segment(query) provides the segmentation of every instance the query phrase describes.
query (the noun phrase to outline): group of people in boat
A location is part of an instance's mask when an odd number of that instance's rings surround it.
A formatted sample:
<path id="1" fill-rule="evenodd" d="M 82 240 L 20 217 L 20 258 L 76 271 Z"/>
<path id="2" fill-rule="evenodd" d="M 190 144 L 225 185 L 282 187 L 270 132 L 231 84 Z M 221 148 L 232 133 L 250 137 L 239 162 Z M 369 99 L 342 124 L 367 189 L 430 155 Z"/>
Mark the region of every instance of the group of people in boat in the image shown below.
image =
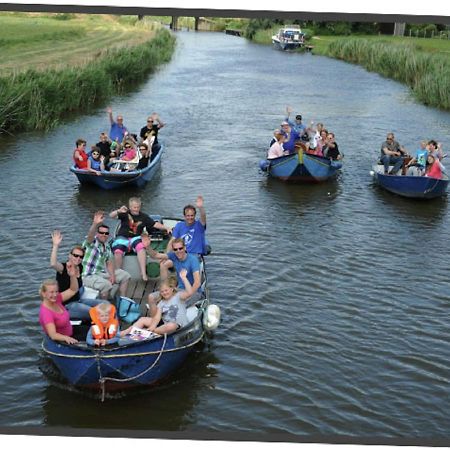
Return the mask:
<path id="1" fill-rule="evenodd" d="M 114 343 L 129 333 L 130 329 L 120 330 L 114 303 L 117 291 L 125 297 L 131 275 L 122 268 L 123 256 L 126 252 L 136 253 L 143 281 L 148 281 L 146 270 L 147 255 L 159 262 L 160 272 L 159 290 L 149 295 L 147 301 L 150 317 L 142 317 L 134 325 L 159 334 L 171 333 L 188 323 L 185 301 L 194 302 L 203 297 L 200 268 L 200 256 L 207 253 L 205 233 L 206 229 L 206 214 L 202 195 L 198 196 L 195 205 L 189 204 L 183 208 L 184 220 L 177 223 L 173 229 L 162 224 L 141 211 L 141 200 L 137 197 L 130 198 L 128 204 L 112 211 L 108 216 L 120 220 L 120 226 L 114 240 L 110 240 L 110 228 L 105 222 L 105 212 L 96 211 L 84 242 L 73 246 L 65 262 L 58 261 L 58 253 L 63 237 L 59 229 L 52 232 L 52 247 L 49 264 L 56 272 L 56 277 L 42 282 L 39 292 L 42 300 L 39 313 L 39 320 L 43 330 L 51 339 L 71 344 L 79 342 L 73 336 L 72 320 L 91 321 L 92 325 L 86 337 L 88 345 L 101 346 Z M 170 238 L 165 252 L 158 252 L 151 247 L 151 234 L 157 230 L 168 233 Z M 88 298 L 84 294 L 87 287 L 99 294 L 94 298 Z M 197 210 L 200 216 L 196 219 Z"/>
<path id="2" fill-rule="evenodd" d="M 109 106 L 107 110 L 110 123 L 110 130 L 108 135 L 105 131 L 100 133 L 99 141 L 94 145 L 92 145 L 90 151 L 86 151 L 87 143 L 85 139 L 81 138 L 77 139 L 73 153 L 74 164 L 76 168 L 85 170 L 99 176 L 103 171 L 128 171 L 141 170 L 147 167 L 150 162 L 154 160 L 161 147 L 158 141 L 158 132 L 165 125 L 161 120 L 157 113 L 153 113 L 147 118 L 147 122 L 145 126 L 141 128 L 139 135 L 130 133 L 124 123 L 123 115 L 118 115 L 114 121 L 112 110 Z"/>
<path id="3" fill-rule="evenodd" d="M 286 116 L 279 129 L 274 130 L 267 155 L 268 160 L 295 153 L 300 145 L 304 152 L 308 154 L 324 157 L 333 160 L 338 160 L 342 159 L 342 155 L 336 142 L 334 133 L 326 129 L 323 123 L 318 123 L 310 122 L 309 127 L 303 124 L 301 114 L 297 114 L 294 121 L 291 120 L 292 108 L 288 106 L 286 109 Z"/>
<path id="4" fill-rule="evenodd" d="M 445 168 L 441 161 L 446 156 L 443 152 L 442 145 L 434 140 L 422 140 L 419 147 L 414 156 L 410 155 L 404 146 L 400 145 L 396 139 L 394 133 L 388 132 L 386 138 L 381 147 L 380 164 L 384 166 L 384 174 L 389 175 L 425 176 L 433 178 L 440 179 L 445 172 Z"/>

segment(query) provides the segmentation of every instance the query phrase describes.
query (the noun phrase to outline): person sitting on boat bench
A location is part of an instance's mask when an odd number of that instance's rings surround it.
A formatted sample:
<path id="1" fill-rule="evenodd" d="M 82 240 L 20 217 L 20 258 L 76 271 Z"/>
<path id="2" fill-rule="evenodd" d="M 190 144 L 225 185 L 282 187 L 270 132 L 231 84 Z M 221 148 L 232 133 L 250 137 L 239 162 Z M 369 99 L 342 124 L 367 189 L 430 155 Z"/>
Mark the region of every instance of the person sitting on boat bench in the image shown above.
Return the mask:
<path id="1" fill-rule="evenodd" d="M 98 305 L 90 309 L 89 313 L 92 320 L 92 325 L 90 328 L 86 337 L 86 344 L 93 346 L 103 346 L 113 344 L 118 342 L 120 338 L 120 328 L 116 313 L 116 309 L 114 305 L 106 302 L 103 302 Z"/>
<path id="2" fill-rule="evenodd" d="M 123 264 L 123 257 L 126 252 L 131 251 L 137 254 L 138 261 L 141 272 L 142 280 L 148 281 L 146 270 L 146 252 L 141 239 L 141 235 L 144 229 L 150 230 L 154 228 L 171 233 L 172 229 L 163 225 L 159 222 L 155 222 L 151 217 L 141 211 L 141 199 L 137 197 L 131 197 L 128 203 L 128 207 L 124 205 L 108 214 L 111 218 L 120 220 L 121 224 L 116 237 L 112 245 L 116 266 L 117 268 L 121 268 Z"/>
<path id="3" fill-rule="evenodd" d="M 97 146 L 93 146 L 91 152 L 91 153 L 88 159 L 88 163 L 87 168 L 89 172 L 93 173 L 98 176 L 100 176 L 101 172 L 105 170 L 105 166 L 104 162 L 105 158 L 104 156 L 100 154 L 100 150 Z"/>
<path id="4" fill-rule="evenodd" d="M 274 159 L 290 153 L 286 151 L 283 146 L 285 139 L 285 133 L 278 129 L 277 128 L 274 132 L 275 141 L 270 147 L 267 154 L 267 159 Z"/>
<path id="5" fill-rule="evenodd" d="M 382 144 L 381 149 L 381 155 L 380 160 L 382 165 L 384 165 L 384 174 L 396 175 L 401 168 L 403 164 L 403 158 L 408 156 L 407 152 L 395 139 L 395 135 L 391 132 L 387 134 L 386 141 Z M 394 164 L 392 169 L 389 173 L 389 165 Z"/>
<path id="6" fill-rule="evenodd" d="M 54 230 L 51 235 L 52 237 L 52 247 L 50 259 L 50 266 L 56 270 L 56 278 L 60 292 L 68 291 L 70 284 L 70 277 L 68 273 L 68 266 L 75 265 L 79 271 L 79 275 L 77 279 L 79 288 L 75 294 L 64 301 L 64 305 L 69 312 L 71 319 L 89 320 L 89 309 L 93 306 L 95 306 L 101 302 L 101 300 L 93 299 L 81 299 L 81 291 L 83 287 L 82 276 L 83 268 L 82 261 L 84 257 L 84 248 L 80 245 L 73 246 L 69 253 L 68 261 L 62 263 L 57 260 L 58 249 L 62 241 L 62 233 L 58 230 Z"/>
<path id="7" fill-rule="evenodd" d="M 110 158 L 112 158 L 116 156 L 115 151 L 114 153 L 111 149 L 111 145 L 112 143 L 106 133 L 102 132 L 101 134 L 100 132 L 100 138 L 99 142 L 96 143 L 95 147 L 98 147 L 100 151 L 100 155 L 105 157 L 104 158 L 104 162 L 105 170 L 109 170 L 109 164 Z"/>
<path id="8" fill-rule="evenodd" d="M 185 287 L 183 280 L 180 276 L 180 272 L 183 268 L 187 270 L 187 276 L 193 288 L 193 293 L 189 301 L 195 302 L 200 299 L 203 295 L 201 287 L 200 263 L 197 255 L 187 253 L 185 243 L 182 238 L 173 239 L 171 243 L 172 251 L 165 253 L 156 252 L 151 246 L 151 240 L 148 234 L 142 234 L 142 242 L 149 255 L 153 258 L 160 261 L 160 279 L 164 280 L 169 278 L 169 269 L 174 268 L 177 274 L 178 286 L 179 289 L 184 289 Z"/>
<path id="9" fill-rule="evenodd" d="M 107 107 L 107 111 L 111 126 L 110 130 L 109 137 L 111 141 L 115 141 L 121 143 L 128 132 L 127 128 L 123 125 L 123 116 L 118 114 L 115 121 L 114 121 L 111 107 Z"/>
<path id="10" fill-rule="evenodd" d="M 194 290 L 188 278 L 186 269 L 180 270 L 180 276 L 185 286 L 185 290 L 179 290 L 172 285 L 167 279 L 161 281 L 159 285 L 159 291 L 157 295 L 159 301 L 155 300 L 156 304 L 154 312 L 151 317 L 141 317 L 129 328 L 121 332 L 121 336 L 123 337 L 130 333 L 133 326 L 139 328 L 144 328 L 157 334 L 170 334 L 189 323 L 187 316 L 185 301 L 193 296 Z M 162 318 L 163 324 L 159 325 Z"/>
<path id="11" fill-rule="evenodd" d="M 286 110 L 287 116 L 285 120 L 289 124 L 292 129 L 302 137 L 305 136 L 306 140 L 308 139 L 307 136 L 307 128 L 302 122 L 302 115 L 298 113 L 295 117 L 295 122 L 290 121 L 290 115 L 293 111 L 292 107 L 288 106 L 287 105 Z"/>
<path id="12" fill-rule="evenodd" d="M 74 296 L 78 290 L 78 283 L 77 278 L 79 275 L 78 268 L 74 265 L 68 263 L 68 275 L 70 278 L 70 285 L 68 289 L 62 292 L 59 292 L 57 279 L 50 279 L 46 280 L 42 283 L 39 291 L 42 301 L 39 311 L 39 321 L 43 330 L 52 340 L 57 341 L 64 342 L 68 344 L 76 344 L 78 341 L 72 337 L 73 329 L 70 320 L 69 313 L 62 303 L 68 299 Z"/>
<path id="13" fill-rule="evenodd" d="M 118 287 L 121 296 L 126 296 L 130 274 L 120 268 L 115 268 L 114 258 L 109 237 L 109 227 L 103 223 L 104 215 L 103 211 L 97 211 L 94 215 L 93 221 L 90 227 L 86 238 L 82 245 L 85 251 L 83 262 L 83 282 L 85 286 L 98 290 L 102 299 L 108 299 L 113 287 Z"/>
<path id="14" fill-rule="evenodd" d="M 158 141 L 158 131 L 166 125 L 161 121 L 159 115 L 154 111 L 147 119 L 147 124 L 140 131 L 140 138 L 149 145 L 151 155 L 151 161 L 155 158 L 159 151 L 161 147 Z M 151 141 L 151 147 L 150 145 Z"/>
<path id="15" fill-rule="evenodd" d="M 342 156 L 340 152 L 339 153 L 338 145 L 335 140 L 335 136 L 333 132 L 329 132 L 327 136 L 325 145 L 326 146 L 322 147 L 323 156 L 332 160 L 338 160 L 342 159 Z"/>
<path id="16" fill-rule="evenodd" d="M 183 208 L 183 215 L 185 220 L 177 223 L 172 230 L 172 237 L 167 246 L 167 251 L 172 250 L 172 240 L 176 238 L 183 238 L 188 254 L 206 255 L 207 253 L 205 233 L 206 231 L 206 212 L 204 206 L 204 199 L 200 194 L 196 200 L 196 206 L 189 204 Z M 196 221 L 196 207 L 197 207 L 200 213 L 200 219 Z"/>
<path id="17" fill-rule="evenodd" d="M 81 139 L 77 139 L 76 144 L 76 148 L 73 153 L 73 157 L 74 163 L 77 169 L 87 169 L 88 161 L 88 155 L 86 152 L 86 142 L 85 140 L 80 138 Z"/>
<path id="18" fill-rule="evenodd" d="M 406 165 L 407 171 L 406 175 L 411 176 L 419 176 L 424 175 L 427 161 L 427 157 L 429 153 L 427 149 L 427 141 L 421 141 L 420 146 L 416 153 L 416 156 L 410 160 L 408 164 Z"/>
<path id="19" fill-rule="evenodd" d="M 140 143 L 139 148 L 141 156 L 137 165 L 136 170 L 141 170 L 145 169 L 148 165 L 150 160 L 151 154 L 151 150 L 149 150 L 148 145 L 145 143 Z"/>
<path id="20" fill-rule="evenodd" d="M 285 151 L 289 154 L 292 154 L 296 152 L 296 146 L 295 148 L 296 141 L 300 140 L 300 134 L 293 129 L 291 127 L 287 121 L 281 123 L 281 131 L 285 133 L 286 136 L 284 142 L 283 146 Z"/>

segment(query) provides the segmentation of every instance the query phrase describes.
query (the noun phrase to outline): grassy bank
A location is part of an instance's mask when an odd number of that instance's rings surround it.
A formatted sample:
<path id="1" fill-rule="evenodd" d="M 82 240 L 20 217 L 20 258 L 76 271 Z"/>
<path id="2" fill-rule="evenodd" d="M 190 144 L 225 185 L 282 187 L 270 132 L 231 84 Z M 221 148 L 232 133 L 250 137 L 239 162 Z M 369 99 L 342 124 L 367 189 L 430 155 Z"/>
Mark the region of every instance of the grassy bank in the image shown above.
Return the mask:
<path id="1" fill-rule="evenodd" d="M 175 40 L 168 31 L 156 25 L 129 17 L 75 15 L 58 19 L 53 16 L 11 14 L 1 14 L 0 19 L 0 39 L 4 56 L 0 65 L 0 131 L 13 133 L 21 130 L 48 129 L 56 125 L 64 114 L 73 111 L 86 111 L 124 90 L 128 85 L 142 80 L 160 64 L 169 61 L 174 50 Z M 10 33 L 13 28 L 18 31 Z"/>
<path id="2" fill-rule="evenodd" d="M 372 39 L 354 38 L 346 38 L 334 39 L 325 47 L 320 50 L 322 54 L 364 66 L 368 70 L 373 71 L 406 84 L 410 88 L 417 99 L 425 104 L 450 111 L 450 44 L 447 40 L 431 39 L 413 40 L 409 38 L 398 38 L 394 39 L 377 37 Z"/>

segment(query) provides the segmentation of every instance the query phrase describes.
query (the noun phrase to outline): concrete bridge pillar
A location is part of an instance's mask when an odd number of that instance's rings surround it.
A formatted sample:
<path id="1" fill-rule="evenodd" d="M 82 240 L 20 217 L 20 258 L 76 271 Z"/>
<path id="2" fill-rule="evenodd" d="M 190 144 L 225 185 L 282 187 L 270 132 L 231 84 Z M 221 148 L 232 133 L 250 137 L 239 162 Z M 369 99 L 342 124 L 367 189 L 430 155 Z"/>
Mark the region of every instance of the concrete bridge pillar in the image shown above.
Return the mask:
<path id="1" fill-rule="evenodd" d="M 170 25 L 170 29 L 174 30 L 174 31 L 178 30 L 178 17 L 176 16 L 172 16 L 172 20 Z"/>
<path id="2" fill-rule="evenodd" d="M 199 27 L 199 24 L 200 18 L 198 17 L 193 18 L 195 19 L 195 23 L 194 28 L 195 31 L 198 31 Z"/>

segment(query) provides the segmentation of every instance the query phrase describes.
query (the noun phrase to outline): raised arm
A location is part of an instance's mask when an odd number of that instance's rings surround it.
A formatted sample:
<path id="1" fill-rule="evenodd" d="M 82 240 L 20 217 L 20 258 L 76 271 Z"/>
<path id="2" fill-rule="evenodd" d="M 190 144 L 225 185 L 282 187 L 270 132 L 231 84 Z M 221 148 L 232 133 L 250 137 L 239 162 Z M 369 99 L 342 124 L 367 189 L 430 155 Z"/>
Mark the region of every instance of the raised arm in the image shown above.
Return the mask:
<path id="1" fill-rule="evenodd" d="M 204 206 L 204 201 L 202 196 L 200 194 L 197 198 L 196 203 L 197 208 L 199 209 L 200 215 L 200 221 L 204 227 L 205 225 L 206 227 L 206 214 Z"/>
<path id="2" fill-rule="evenodd" d="M 109 215 L 109 217 L 114 219 L 118 218 L 119 213 L 127 213 L 128 211 L 128 210 L 127 206 L 124 205 L 117 209 L 112 211 Z"/>
<path id="3" fill-rule="evenodd" d="M 79 288 L 78 282 L 78 278 L 80 274 L 79 271 L 79 267 L 69 262 L 67 264 L 67 271 L 70 278 L 70 283 L 69 288 L 61 293 L 63 303 L 71 298 L 78 292 Z"/>
<path id="4" fill-rule="evenodd" d="M 187 277 L 187 271 L 186 269 L 182 269 L 179 274 L 179 275 L 183 282 L 186 290 L 180 291 L 179 295 L 181 300 L 185 300 L 193 295 L 196 291 L 196 289 L 194 289 L 194 287 L 189 281 Z M 195 275 L 194 277 L 194 285 L 195 283 Z"/>
<path id="5" fill-rule="evenodd" d="M 159 261 L 164 261 L 168 259 L 168 258 L 167 254 L 158 252 L 151 247 L 151 239 L 149 235 L 144 233 L 141 236 L 142 243 L 150 257 Z"/>
<path id="6" fill-rule="evenodd" d="M 64 268 L 62 264 L 61 263 L 57 261 L 57 255 L 59 246 L 62 241 L 62 235 L 60 231 L 59 230 L 55 230 L 51 233 L 52 239 L 52 248 L 50 258 L 50 266 L 60 273 L 62 272 Z"/>
<path id="7" fill-rule="evenodd" d="M 94 214 L 94 218 L 92 223 L 88 231 L 88 234 L 86 239 L 88 243 L 92 243 L 94 240 L 98 225 L 102 223 L 104 219 L 104 215 L 103 211 L 98 211 Z"/>
<path id="8" fill-rule="evenodd" d="M 110 108 L 109 106 L 106 111 L 107 111 L 108 115 L 111 125 L 114 123 L 113 115 L 112 110 L 111 106 Z"/>

